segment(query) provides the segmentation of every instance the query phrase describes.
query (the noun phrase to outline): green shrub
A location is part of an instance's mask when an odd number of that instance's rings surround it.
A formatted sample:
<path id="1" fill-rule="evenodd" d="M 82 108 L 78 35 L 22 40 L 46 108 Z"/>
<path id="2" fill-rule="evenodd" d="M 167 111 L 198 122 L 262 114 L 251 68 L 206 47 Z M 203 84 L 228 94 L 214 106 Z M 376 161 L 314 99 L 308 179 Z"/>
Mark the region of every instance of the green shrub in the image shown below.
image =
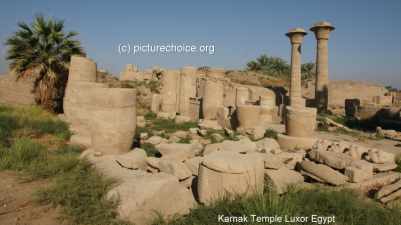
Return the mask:
<path id="1" fill-rule="evenodd" d="M 269 128 L 270 129 L 267 129 L 264 136 L 270 138 L 277 139 L 277 136 L 278 132 L 274 130 Z"/>
<path id="2" fill-rule="evenodd" d="M 192 136 L 188 134 L 187 134 L 185 138 L 180 138 L 180 139 L 178 143 L 190 143 L 191 139 L 192 141 Z"/>
<path id="3" fill-rule="evenodd" d="M 141 143 L 140 148 L 144 149 L 147 154 L 148 157 L 153 157 L 159 152 L 155 149 L 155 145 L 148 143 Z"/>

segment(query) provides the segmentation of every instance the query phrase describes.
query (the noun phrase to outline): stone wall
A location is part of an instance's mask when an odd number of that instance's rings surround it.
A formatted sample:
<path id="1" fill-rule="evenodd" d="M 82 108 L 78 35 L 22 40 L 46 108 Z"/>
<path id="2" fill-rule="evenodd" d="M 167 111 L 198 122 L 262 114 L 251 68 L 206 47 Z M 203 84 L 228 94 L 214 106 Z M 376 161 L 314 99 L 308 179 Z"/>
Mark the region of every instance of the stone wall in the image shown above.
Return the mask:
<path id="1" fill-rule="evenodd" d="M 34 87 L 34 79 L 22 79 L 17 82 L 15 80 L 15 75 L 11 74 L 12 75 L 0 75 L 0 104 L 16 106 L 24 106 L 29 105 L 36 104 L 35 98 Z"/>
<path id="2" fill-rule="evenodd" d="M 380 84 L 368 83 L 357 81 L 330 81 L 329 84 L 329 105 L 344 105 L 346 99 L 360 99 L 362 106 L 365 103 L 369 103 L 373 101 L 374 97 L 379 96 L 384 96 L 389 91 Z"/>

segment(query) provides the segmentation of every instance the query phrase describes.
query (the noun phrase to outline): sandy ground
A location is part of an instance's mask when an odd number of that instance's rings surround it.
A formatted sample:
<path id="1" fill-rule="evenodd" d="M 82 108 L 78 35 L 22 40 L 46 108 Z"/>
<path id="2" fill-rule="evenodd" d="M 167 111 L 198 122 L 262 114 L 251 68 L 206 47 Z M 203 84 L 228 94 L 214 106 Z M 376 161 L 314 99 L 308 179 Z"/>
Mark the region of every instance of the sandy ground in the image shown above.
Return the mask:
<path id="1" fill-rule="evenodd" d="M 13 171 L 0 171 L 0 225 L 34 225 L 63 224 L 67 223 L 57 219 L 59 210 L 49 205 L 35 205 L 30 202 L 34 194 L 37 189 L 46 185 L 45 183 L 36 181 L 37 182 L 25 182 L 20 179 L 21 174 Z"/>

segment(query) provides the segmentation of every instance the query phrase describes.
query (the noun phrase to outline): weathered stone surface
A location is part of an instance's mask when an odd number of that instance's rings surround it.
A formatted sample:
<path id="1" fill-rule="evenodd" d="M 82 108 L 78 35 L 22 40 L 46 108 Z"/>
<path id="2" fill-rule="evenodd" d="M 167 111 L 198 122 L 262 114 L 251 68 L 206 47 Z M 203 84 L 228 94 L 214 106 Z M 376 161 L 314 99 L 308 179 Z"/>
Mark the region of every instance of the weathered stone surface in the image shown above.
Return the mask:
<path id="1" fill-rule="evenodd" d="M 203 151 L 203 156 L 205 156 L 217 151 L 219 151 L 220 147 L 220 143 L 216 144 L 210 144 L 206 146 L 204 152 Z"/>
<path id="2" fill-rule="evenodd" d="M 377 193 L 376 193 L 375 197 L 378 199 L 379 199 L 392 193 L 396 191 L 401 188 L 401 179 L 399 179 L 391 184 L 381 187 Z"/>
<path id="3" fill-rule="evenodd" d="M 262 158 L 258 155 L 254 154 L 246 155 L 233 152 L 225 151 L 218 151 L 204 157 L 203 158 L 202 164 L 210 169 L 225 173 L 243 173 L 249 170 L 254 169 L 259 169 L 261 166 L 264 170 L 264 162 Z"/>
<path id="4" fill-rule="evenodd" d="M 158 164 L 161 159 L 162 158 L 151 157 L 147 157 L 146 160 L 147 164 L 149 164 L 151 166 L 155 168 L 158 168 Z"/>
<path id="5" fill-rule="evenodd" d="M 284 152 L 280 154 L 278 154 L 264 153 L 260 155 L 263 156 L 264 162 L 264 167 L 267 169 L 278 169 L 283 165 L 293 160 L 293 157 L 291 155 Z"/>
<path id="6" fill-rule="evenodd" d="M 367 180 L 371 178 L 371 175 L 365 171 L 354 167 L 346 167 L 345 170 L 345 176 L 347 177 L 347 181 L 355 183 L 361 182 L 365 180 Z"/>
<path id="7" fill-rule="evenodd" d="M 238 105 L 237 108 L 237 115 L 239 123 L 239 126 L 242 127 L 247 128 L 254 127 L 258 126 L 260 117 L 261 108 L 260 106 L 250 105 Z"/>
<path id="8" fill-rule="evenodd" d="M 239 153 L 244 153 L 250 150 L 248 146 L 238 141 L 225 140 L 217 146 L 219 146 L 219 151 L 227 151 Z"/>
<path id="9" fill-rule="evenodd" d="M 380 150 L 374 149 L 369 149 L 367 154 L 364 159 L 370 162 L 382 164 L 387 163 L 394 163 L 395 159 L 395 158 L 394 154 Z"/>
<path id="10" fill-rule="evenodd" d="M 286 108 L 287 110 L 285 128 L 286 126 L 286 133 L 288 136 L 295 137 L 311 137 L 315 129 L 316 115 L 316 108 L 295 108 L 288 106 Z"/>
<path id="11" fill-rule="evenodd" d="M 391 164 L 373 164 L 373 170 L 377 172 L 383 172 L 393 170 L 397 168 L 398 166 L 398 165 L 394 163 L 389 163 Z"/>
<path id="12" fill-rule="evenodd" d="M 121 164 L 121 159 L 126 162 L 131 162 L 131 164 L 133 164 L 137 165 L 138 168 L 142 170 L 146 170 L 147 168 L 147 160 L 146 162 L 147 155 L 144 149 L 136 148 L 135 149 L 123 155 L 119 155 L 119 156 L 114 158 Z M 133 168 L 131 169 L 135 169 L 137 168 Z"/>
<path id="13" fill-rule="evenodd" d="M 154 221 L 158 212 L 166 219 L 176 214 L 183 215 L 188 214 L 190 209 L 196 207 L 196 203 L 190 190 L 180 186 L 177 178 L 171 175 L 164 173 L 159 173 L 132 180 L 130 182 L 126 182 L 109 191 L 107 195 L 108 198 L 116 197 L 120 196 L 121 202 L 118 208 L 118 213 L 122 219 L 126 219 L 137 224 L 148 224 Z"/>
<path id="14" fill-rule="evenodd" d="M 190 117 L 188 116 L 175 116 L 175 122 L 176 124 L 180 124 L 183 123 L 188 122 L 190 121 Z"/>
<path id="15" fill-rule="evenodd" d="M 147 143 L 155 145 L 160 144 L 160 143 L 162 139 L 162 137 L 157 136 L 153 136 L 146 140 Z"/>
<path id="16" fill-rule="evenodd" d="M 199 129 L 204 130 L 209 129 L 220 130 L 222 129 L 221 126 L 218 125 L 216 120 L 212 120 L 200 119 L 198 123 L 198 125 Z"/>
<path id="17" fill-rule="evenodd" d="M 305 174 L 315 179 L 317 179 L 329 183 L 336 185 L 342 185 L 346 183 L 346 177 L 342 174 L 325 165 L 321 164 L 316 164 L 312 162 L 303 161 L 300 164 L 301 169 L 307 173 Z"/>
<path id="18" fill-rule="evenodd" d="M 387 196 L 380 199 L 380 200 L 382 203 L 386 203 L 391 201 L 393 200 L 401 197 L 401 189 Z"/>
<path id="19" fill-rule="evenodd" d="M 184 162 L 185 164 L 192 173 L 193 175 L 198 176 L 199 166 L 201 162 L 204 159 L 201 157 L 194 157 L 189 159 Z"/>
<path id="20" fill-rule="evenodd" d="M 345 153 L 349 154 L 351 156 L 356 159 L 362 159 L 363 155 L 369 151 L 365 148 L 361 146 L 355 145 L 351 145 L 346 151 Z"/>
<path id="21" fill-rule="evenodd" d="M 179 180 L 183 180 L 188 178 L 193 174 L 183 162 L 174 161 L 172 160 L 168 160 L 161 158 L 163 159 L 159 161 L 158 166 L 159 170 L 162 172 L 176 176 Z"/>
<path id="22" fill-rule="evenodd" d="M 162 154 L 163 156 L 166 155 L 173 155 L 180 159 L 182 162 L 189 158 L 195 157 L 195 152 L 192 144 L 187 144 L 173 143 L 169 144 L 163 143 L 155 146 L 156 150 Z"/>
<path id="23" fill-rule="evenodd" d="M 280 147 L 279 143 L 274 139 L 272 138 L 265 138 L 256 142 L 256 148 L 260 151 L 264 150 L 265 152 L 269 152 L 274 149 L 279 149 Z"/>
<path id="24" fill-rule="evenodd" d="M 187 136 L 187 132 L 183 131 L 178 131 L 173 134 L 173 135 L 179 138 L 185 138 Z"/>
<path id="25" fill-rule="evenodd" d="M 362 170 L 366 172 L 369 176 L 368 175 L 368 179 L 372 179 L 373 173 L 373 164 L 370 163 L 364 160 L 357 160 L 359 161 L 353 161 L 355 162 L 351 163 L 351 166 Z"/>
<path id="26" fill-rule="evenodd" d="M 278 194 L 282 194 L 286 192 L 287 192 L 288 188 L 301 184 L 304 180 L 303 176 L 298 172 L 293 171 L 288 169 L 284 167 L 281 167 L 281 168 L 277 170 L 265 169 L 264 173 L 265 179 L 265 185 L 268 186 L 272 185 L 271 186 L 275 187 L 278 193 Z"/>
<path id="27" fill-rule="evenodd" d="M 354 160 L 352 157 L 346 154 L 334 152 L 312 149 L 309 153 L 309 158 L 313 160 L 324 164 L 337 169 L 343 169 L 351 165 L 351 164 Z"/>
<path id="28" fill-rule="evenodd" d="M 312 147 L 315 149 L 317 149 L 327 151 L 329 146 L 333 144 L 332 143 L 331 141 L 319 139 L 318 141 L 317 139 L 316 145 Z"/>
<path id="29" fill-rule="evenodd" d="M 217 142 L 221 142 L 225 140 L 225 139 L 221 134 L 217 133 L 213 133 L 212 136 L 213 139 Z"/>
<path id="30" fill-rule="evenodd" d="M 214 201 L 221 198 L 228 193 L 243 194 L 249 195 L 255 193 L 263 193 L 263 160 L 255 154 L 246 155 L 224 151 L 219 151 L 203 157 L 204 159 L 199 168 L 198 187 L 199 200 L 206 205 L 210 205 Z"/>
<path id="31" fill-rule="evenodd" d="M 136 89 L 130 89 L 120 88 L 116 89 L 104 88 L 92 88 L 90 94 L 92 106 L 90 110 L 90 121 L 92 145 L 95 151 L 99 151 L 104 154 L 115 155 L 124 154 L 129 152 L 133 145 L 136 128 Z"/>

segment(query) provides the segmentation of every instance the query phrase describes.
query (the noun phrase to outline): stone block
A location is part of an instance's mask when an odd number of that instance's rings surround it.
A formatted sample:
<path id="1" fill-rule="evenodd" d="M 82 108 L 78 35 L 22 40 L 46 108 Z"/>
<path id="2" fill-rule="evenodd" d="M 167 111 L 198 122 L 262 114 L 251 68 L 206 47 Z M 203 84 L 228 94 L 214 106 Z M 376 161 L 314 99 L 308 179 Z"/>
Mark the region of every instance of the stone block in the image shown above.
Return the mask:
<path id="1" fill-rule="evenodd" d="M 345 170 L 345 176 L 347 177 L 347 181 L 350 182 L 356 183 L 361 182 L 365 180 L 371 179 L 372 175 L 363 170 L 353 167 L 346 167 Z"/>
<path id="2" fill-rule="evenodd" d="M 180 186 L 177 178 L 171 175 L 164 173 L 158 173 L 139 178 L 133 179 L 118 186 L 109 191 L 106 198 L 120 197 L 121 201 L 118 208 L 118 213 L 120 218 L 128 220 L 137 224 L 147 224 L 152 223 L 159 213 L 167 220 L 177 214 L 182 215 L 188 214 L 190 210 L 196 207 L 196 202 L 192 194 L 191 190 Z M 178 198 L 181 201 L 177 201 Z"/>
<path id="3" fill-rule="evenodd" d="M 337 171 L 325 165 L 321 164 L 316 164 L 312 162 L 304 161 L 300 163 L 300 167 L 302 171 L 306 172 L 305 174 L 310 177 L 317 180 L 322 181 L 333 184 L 334 185 L 341 185 L 345 184 L 347 179 L 344 175 Z"/>
<path id="4" fill-rule="evenodd" d="M 228 193 L 237 194 L 244 194 L 248 195 L 256 193 L 263 193 L 263 178 L 264 174 L 263 167 L 263 160 L 255 154 L 246 155 L 230 152 L 219 152 L 221 151 L 210 154 L 204 157 L 199 169 L 198 188 L 199 200 L 206 205 L 210 205 L 214 201 L 223 197 Z"/>
<path id="5" fill-rule="evenodd" d="M 351 164 L 354 160 L 352 157 L 346 154 L 342 153 L 333 152 L 314 149 L 312 149 L 309 153 L 309 158 L 317 162 L 319 162 L 336 169 L 343 169 L 351 165 Z"/>
<path id="6" fill-rule="evenodd" d="M 265 180 L 265 186 L 270 187 L 268 186 L 273 186 L 277 191 L 278 194 L 282 194 L 288 191 L 289 188 L 302 184 L 304 180 L 303 176 L 298 172 L 297 172 L 296 172 L 283 167 L 277 170 L 267 169 L 266 168 L 264 174 Z"/>

